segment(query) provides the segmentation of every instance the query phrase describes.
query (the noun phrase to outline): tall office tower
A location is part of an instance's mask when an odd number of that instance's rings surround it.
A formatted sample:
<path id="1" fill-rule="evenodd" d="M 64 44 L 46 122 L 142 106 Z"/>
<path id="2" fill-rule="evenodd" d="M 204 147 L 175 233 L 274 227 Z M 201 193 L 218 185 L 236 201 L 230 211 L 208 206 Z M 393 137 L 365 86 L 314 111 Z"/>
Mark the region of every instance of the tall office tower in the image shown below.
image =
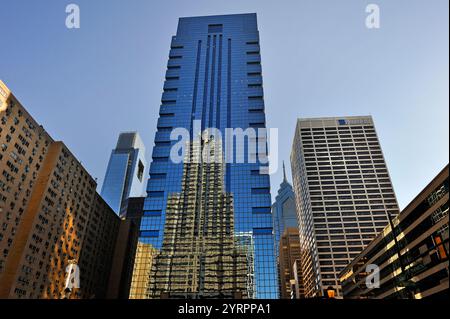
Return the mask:
<path id="1" fill-rule="evenodd" d="M 279 248 L 279 268 L 281 285 L 280 294 L 281 298 L 286 299 L 298 299 L 304 297 L 303 281 L 302 280 L 301 268 L 297 266 L 299 264 L 301 255 L 300 248 L 299 232 L 297 227 L 287 227 L 284 231 L 280 239 Z"/>
<path id="2" fill-rule="evenodd" d="M 322 295 L 325 289 L 332 287 L 338 296 L 343 296 L 337 278 L 339 273 L 389 222 L 388 214 L 394 216 L 398 214 L 398 206 L 386 164 L 371 116 L 357 117 L 298 119 L 291 155 L 291 161 L 298 216 L 302 254 L 301 261 L 306 297 Z"/>
<path id="3" fill-rule="evenodd" d="M 146 165 L 145 154 L 145 147 L 138 133 L 136 132 L 126 132 L 120 134 L 118 140 L 116 147 L 111 154 L 101 191 L 101 195 L 115 212 L 119 214 L 124 201 L 129 197 L 139 197 L 143 195 L 144 187 L 144 174 Z"/>
<path id="4" fill-rule="evenodd" d="M 152 245 L 152 249 L 163 250 L 165 224 L 168 216 L 166 209 L 171 194 L 183 192 L 183 164 L 170 160 L 170 148 L 177 141 L 171 141 L 170 135 L 173 128 L 182 127 L 189 131 L 192 139 L 195 129 L 194 120 L 201 121 L 201 129 L 216 127 L 225 136 L 225 128 L 255 128 L 265 128 L 265 122 L 260 53 L 256 14 L 180 18 L 177 33 L 172 39 L 158 122 L 147 190 L 147 196 L 144 206 L 144 215 L 142 220 L 140 242 Z M 248 270 L 253 272 L 256 289 L 254 295 L 258 298 L 278 298 L 277 275 L 274 247 L 274 240 L 271 211 L 270 182 L 268 174 L 261 174 L 259 169 L 262 163 L 258 160 L 254 164 L 245 159 L 244 163 L 227 163 L 225 169 L 225 192 L 233 196 L 234 210 L 234 233 L 244 242 L 253 245 L 254 263 Z M 142 284 L 134 283 L 139 287 L 146 284 L 145 280 Z"/>
<path id="5" fill-rule="evenodd" d="M 187 153 L 184 166 L 181 193 L 173 193 L 169 195 L 166 211 L 165 235 L 161 252 L 156 256 L 150 278 L 150 293 L 152 298 L 164 296 L 171 298 L 246 298 L 254 293 L 251 279 L 247 282 L 248 260 L 246 246 L 241 246 L 235 238 L 234 225 L 233 197 L 224 191 L 224 164 L 221 148 L 222 141 L 208 140 L 190 142 L 190 151 Z M 205 150 L 210 154 L 214 161 L 204 160 L 200 154 L 204 154 Z M 195 162 L 194 158 L 201 158 Z"/>
<path id="6" fill-rule="evenodd" d="M 272 206 L 272 212 L 273 220 L 276 243 L 277 247 L 280 239 L 280 238 L 284 231 L 288 228 L 298 228 L 297 216 L 295 200 L 295 195 L 293 189 L 291 185 L 287 180 L 284 162 L 283 164 L 283 181 L 280 185 L 274 204 Z"/>
<path id="7" fill-rule="evenodd" d="M 0 81 L 0 93 L 3 106 L 0 110 L 0 173 L 0 223 L 2 227 L 0 231 L 0 298 L 60 298 L 65 286 L 66 268 L 72 260 L 77 261 L 80 271 L 82 289 L 73 291 L 72 298 L 102 297 L 105 290 L 114 248 L 111 240 L 115 235 L 120 219 L 97 194 L 95 181 L 62 142 L 55 142 L 30 115 L 8 89 L 4 83 Z"/>

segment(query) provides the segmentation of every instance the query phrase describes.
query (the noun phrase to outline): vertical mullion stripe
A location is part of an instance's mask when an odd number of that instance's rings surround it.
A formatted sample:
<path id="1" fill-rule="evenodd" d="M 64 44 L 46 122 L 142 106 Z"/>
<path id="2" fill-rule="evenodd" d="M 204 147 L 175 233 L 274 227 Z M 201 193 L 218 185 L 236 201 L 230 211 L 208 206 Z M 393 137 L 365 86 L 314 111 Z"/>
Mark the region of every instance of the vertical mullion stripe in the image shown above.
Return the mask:
<path id="1" fill-rule="evenodd" d="M 212 58 L 211 73 L 210 94 L 209 116 L 208 127 L 212 127 L 213 111 L 214 100 L 215 86 L 215 74 L 216 54 L 216 35 L 214 35 L 213 38 L 213 45 Z"/>
<path id="2" fill-rule="evenodd" d="M 204 80 L 203 100 L 202 111 L 202 117 L 201 128 L 202 132 L 203 132 L 205 128 L 206 114 L 207 92 L 208 88 L 208 82 L 209 64 L 210 46 L 210 42 L 211 38 L 208 34 L 207 45 L 206 56 Z"/>
<path id="3" fill-rule="evenodd" d="M 196 63 L 195 76 L 193 93 L 192 110 L 192 119 L 195 120 L 196 107 L 198 90 L 199 72 L 200 63 L 201 51 L 201 45 L 202 41 L 200 39 L 198 42 L 197 52 Z M 191 136 L 193 136 L 193 123 L 191 120 L 191 126 L 190 130 L 191 132 Z"/>
<path id="4" fill-rule="evenodd" d="M 227 113 L 226 128 L 231 128 L 231 39 L 228 39 L 227 65 Z M 231 166 L 229 162 L 226 165 L 226 190 L 227 192 L 231 192 L 231 175 L 230 170 Z M 234 159 L 234 154 L 232 154 L 232 155 Z M 230 142 L 233 143 L 233 141 Z"/>
<path id="5" fill-rule="evenodd" d="M 216 116 L 216 128 L 220 130 L 220 113 L 221 95 L 222 81 L 221 77 L 222 69 L 222 42 L 223 38 L 220 34 L 219 41 L 219 55 L 218 60 L 219 58 L 218 65 L 218 84 L 217 95 Z"/>

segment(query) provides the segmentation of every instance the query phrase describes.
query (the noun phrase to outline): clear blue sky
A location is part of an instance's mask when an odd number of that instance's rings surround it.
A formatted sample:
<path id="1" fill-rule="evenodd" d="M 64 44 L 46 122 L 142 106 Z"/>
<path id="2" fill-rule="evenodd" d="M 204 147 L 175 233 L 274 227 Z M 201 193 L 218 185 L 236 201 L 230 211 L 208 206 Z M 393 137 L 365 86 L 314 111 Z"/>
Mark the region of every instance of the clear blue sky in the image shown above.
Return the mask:
<path id="1" fill-rule="evenodd" d="M 111 150 L 115 145 L 118 133 L 125 130 L 139 130 L 151 154 L 171 36 L 175 34 L 178 17 L 202 15 L 258 12 L 267 117 L 268 126 L 280 128 L 280 159 L 289 159 L 296 117 L 356 115 L 373 115 L 401 209 L 449 162 L 449 90 L 448 0 L 291 0 L 177 0 L 153 1 L 135 0 L 110 1 L 102 0 L 50 0 L 44 1 L 0 0 L 0 76 L 34 117 L 58 140 L 63 140 L 101 185 Z M 365 27 L 365 8 L 368 3 L 377 3 L 381 10 L 381 29 L 371 31 Z M 71 30 L 65 28 L 65 6 L 73 2 L 81 8 L 81 29 Z M 272 193 L 276 194 L 283 175 L 280 169 L 272 178 Z"/>

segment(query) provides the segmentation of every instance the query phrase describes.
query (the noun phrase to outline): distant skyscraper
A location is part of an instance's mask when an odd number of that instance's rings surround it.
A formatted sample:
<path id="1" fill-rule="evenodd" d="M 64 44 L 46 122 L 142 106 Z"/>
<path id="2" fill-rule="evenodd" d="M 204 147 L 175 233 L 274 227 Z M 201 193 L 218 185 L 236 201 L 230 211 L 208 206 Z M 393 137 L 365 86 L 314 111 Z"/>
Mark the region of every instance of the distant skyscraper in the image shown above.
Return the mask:
<path id="1" fill-rule="evenodd" d="M 101 195 L 114 211 L 119 214 L 123 203 L 129 197 L 139 197 L 143 195 L 145 181 L 144 174 L 146 165 L 145 154 L 145 148 L 143 143 L 137 132 L 120 133 L 116 148 L 112 151 L 105 176 L 101 192 Z"/>
<path id="2" fill-rule="evenodd" d="M 170 139 L 173 128 L 184 128 L 193 134 L 193 120 L 201 121 L 201 129 L 216 128 L 225 136 L 225 128 L 257 129 L 266 127 L 263 93 L 260 50 L 256 14 L 239 14 L 233 15 L 180 18 L 176 36 L 172 39 L 156 133 L 143 216 L 141 230 L 140 243 L 152 245 L 145 248 L 146 252 L 155 250 L 167 254 L 169 250 L 167 238 L 167 223 L 177 219 L 182 212 L 175 212 L 172 204 L 179 194 L 187 194 L 183 184 L 184 163 L 176 163 L 170 160 L 171 147 L 177 142 Z M 270 184 L 269 175 L 260 173 L 261 162 L 245 163 L 226 163 L 224 170 L 224 192 L 233 199 L 233 214 L 226 217 L 233 221 L 234 227 L 229 226 L 234 233 L 234 238 L 252 252 L 248 257 L 252 261 L 247 266 L 248 278 L 253 281 L 254 291 L 247 297 L 266 298 L 278 298 L 277 276 L 271 208 Z M 155 295 L 151 293 L 142 293 L 146 286 L 148 281 L 140 270 L 146 267 L 138 265 L 149 261 L 139 255 L 134 268 L 138 270 L 139 279 L 133 278 L 136 296 L 148 298 Z M 211 197 L 211 192 L 205 187 L 205 192 L 198 194 L 216 205 L 215 200 L 226 199 L 223 194 Z M 192 287 L 196 287 L 202 278 L 192 273 Z M 219 224 L 228 212 L 223 216 L 214 216 Z M 220 294 L 223 289 L 218 284 L 216 293 Z M 171 290 L 167 288 L 166 292 L 170 295 Z M 245 154 L 249 150 L 246 143 Z M 179 244 L 174 242 L 174 249 Z M 213 295 L 211 289 L 208 294 Z M 239 287 L 236 292 L 242 291 Z"/>
<path id="3" fill-rule="evenodd" d="M 360 253 L 363 249 L 389 222 L 388 214 L 395 216 L 398 212 L 398 206 L 388 171 L 371 116 L 356 117 L 299 119 L 297 123 L 291 156 L 294 189 L 296 196 L 302 254 L 301 259 L 306 298 L 321 295 L 325 289 L 331 286 L 336 290 L 338 296 L 342 295 L 337 276 L 348 263 Z"/>
<path id="4" fill-rule="evenodd" d="M 276 241 L 278 245 L 280 238 L 284 231 L 288 228 L 298 228 L 297 216 L 295 200 L 295 195 L 293 189 L 291 185 L 287 180 L 285 166 L 283 162 L 283 181 L 280 185 L 274 204 L 272 206 L 272 212 L 274 223 L 274 228 Z"/>
<path id="5" fill-rule="evenodd" d="M 279 248 L 279 268 L 281 285 L 280 290 L 280 297 L 284 299 L 298 299 L 304 297 L 303 281 L 302 280 L 301 268 L 297 266 L 300 262 L 300 257 L 301 253 L 300 248 L 299 232 L 297 227 L 289 227 L 284 230 L 280 239 Z"/>

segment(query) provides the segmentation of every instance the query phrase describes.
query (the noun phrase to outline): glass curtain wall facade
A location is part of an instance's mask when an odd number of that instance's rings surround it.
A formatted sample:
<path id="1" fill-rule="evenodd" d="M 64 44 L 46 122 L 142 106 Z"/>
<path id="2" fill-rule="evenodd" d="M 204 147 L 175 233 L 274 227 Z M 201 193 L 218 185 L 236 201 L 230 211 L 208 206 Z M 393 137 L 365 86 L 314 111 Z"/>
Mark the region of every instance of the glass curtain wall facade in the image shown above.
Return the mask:
<path id="1" fill-rule="evenodd" d="M 146 247 L 146 251 L 152 252 L 148 258 L 143 258 L 140 254 L 135 263 L 135 269 L 147 269 L 133 276 L 132 291 L 139 291 L 137 295 L 130 294 L 130 298 L 153 298 L 151 291 L 152 284 L 148 269 L 148 263 L 153 259 L 152 272 L 159 256 L 164 250 L 168 199 L 183 192 L 183 163 L 176 163 L 170 159 L 171 147 L 178 141 L 172 141 L 170 137 L 173 128 L 184 128 L 189 131 L 192 139 L 194 134 L 194 120 L 201 121 L 201 130 L 208 128 L 216 128 L 225 136 L 225 128 L 265 128 L 265 120 L 259 39 L 256 14 L 240 14 L 234 15 L 180 18 L 176 35 L 172 39 L 155 138 L 143 216 L 140 229 L 140 246 Z M 269 175 L 260 173 L 261 162 L 249 163 L 246 156 L 245 163 L 233 163 L 228 161 L 224 166 L 223 180 L 225 192 L 233 198 L 233 217 L 235 241 L 246 247 L 245 251 L 250 252 L 250 264 L 246 265 L 249 276 L 254 278 L 254 291 L 246 297 L 265 298 L 278 298 L 277 275 L 271 209 L 270 184 Z M 245 153 L 248 147 L 246 142 Z"/>
<path id="2" fill-rule="evenodd" d="M 160 252 L 157 256 L 151 272 L 150 289 L 151 297 L 174 298 L 234 298 L 238 299 L 252 297 L 254 292 L 253 274 L 248 274 L 248 262 L 253 260 L 246 248 L 234 235 L 234 223 L 233 198 L 230 193 L 225 193 L 223 180 L 224 166 L 220 140 L 209 140 L 190 143 L 190 152 L 186 154 L 188 158 L 184 165 L 182 193 L 172 193 L 168 199 L 163 245 Z M 205 151 L 210 151 L 210 155 L 217 158 L 212 163 L 204 160 L 196 162 L 192 160 Z"/>
<path id="3" fill-rule="evenodd" d="M 144 177 L 145 167 L 147 166 L 145 156 L 145 147 L 138 133 L 136 132 L 126 132 L 120 134 L 118 140 L 116 147 L 111 154 L 101 192 L 101 195 L 112 209 L 119 214 L 123 205 L 128 197 L 139 197 L 143 195 L 145 178 Z"/>

